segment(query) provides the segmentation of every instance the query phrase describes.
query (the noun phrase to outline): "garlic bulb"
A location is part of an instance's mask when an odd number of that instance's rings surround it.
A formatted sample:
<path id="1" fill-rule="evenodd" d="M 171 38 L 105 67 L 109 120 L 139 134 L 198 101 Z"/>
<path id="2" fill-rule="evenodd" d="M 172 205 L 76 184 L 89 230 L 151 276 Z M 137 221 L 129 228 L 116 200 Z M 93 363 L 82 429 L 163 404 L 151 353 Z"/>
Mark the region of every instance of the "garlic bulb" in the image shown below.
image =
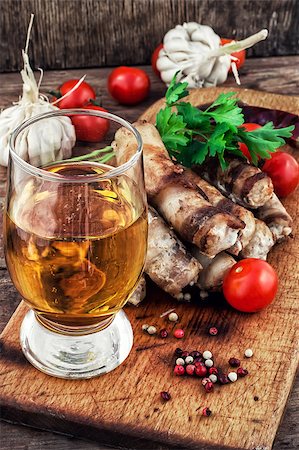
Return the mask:
<path id="1" fill-rule="evenodd" d="M 76 140 L 75 130 L 70 119 L 64 116 L 59 116 L 42 120 L 33 124 L 20 133 L 19 138 L 16 144 L 16 149 L 21 157 L 35 166 L 41 166 L 54 161 L 69 158 Z M 30 32 L 32 26 L 33 16 L 31 16 L 26 45 L 25 49 L 22 53 L 24 64 L 24 68 L 21 72 L 23 83 L 23 94 L 21 99 L 12 106 L 5 109 L 0 113 L 0 165 L 4 166 L 8 166 L 9 148 L 9 139 L 12 132 L 23 122 L 39 114 L 59 110 L 56 106 L 52 105 L 45 96 L 39 94 L 40 81 L 38 85 L 30 66 L 27 52 Z"/>
<path id="2" fill-rule="evenodd" d="M 267 30 L 263 30 L 248 38 L 242 41 L 234 42 L 221 46 L 221 41 L 219 36 L 215 33 L 211 27 L 193 22 L 189 22 L 182 25 L 178 25 L 166 33 L 163 42 L 163 47 L 160 51 L 157 63 L 157 68 L 160 72 L 161 78 L 166 84 L 170 83 L 174 75 L 179 72 L 177 79 L 181 81 L 187 81 L 190 88 L 215 86 L 222 83 L 226 80 L 231 63 L 231 53 L 250 47 L 261 40 L 266 38 L 268 34 Z"/>

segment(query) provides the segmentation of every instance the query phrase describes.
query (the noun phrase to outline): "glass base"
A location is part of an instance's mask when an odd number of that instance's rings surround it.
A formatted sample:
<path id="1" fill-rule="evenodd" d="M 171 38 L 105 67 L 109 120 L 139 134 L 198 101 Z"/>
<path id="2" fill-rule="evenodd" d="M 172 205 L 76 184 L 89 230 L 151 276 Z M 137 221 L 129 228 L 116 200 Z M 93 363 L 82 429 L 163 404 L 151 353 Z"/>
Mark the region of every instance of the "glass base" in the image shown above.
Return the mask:
<path id="1" fill-rule="evenodd" d="M 117 313 L 113 321 L 107 326 L 99 331 L 94 331 L 84 335 L 70 331 L 60 334 L 43 325 L 40 320 L 36 318 L 34 311 L 30 310 L 26 315 L 22 323 L 20 333 L 20 339 L 23 352 L 25 356 L 32 365 L 41 371 L 49 375 L 61 378 L 70 379 L 87 379 L 107 373 L 119 366 L 128 356 L 133 344 L 133 333 L 131 325 L 126 315 L 122 310 Z"/>

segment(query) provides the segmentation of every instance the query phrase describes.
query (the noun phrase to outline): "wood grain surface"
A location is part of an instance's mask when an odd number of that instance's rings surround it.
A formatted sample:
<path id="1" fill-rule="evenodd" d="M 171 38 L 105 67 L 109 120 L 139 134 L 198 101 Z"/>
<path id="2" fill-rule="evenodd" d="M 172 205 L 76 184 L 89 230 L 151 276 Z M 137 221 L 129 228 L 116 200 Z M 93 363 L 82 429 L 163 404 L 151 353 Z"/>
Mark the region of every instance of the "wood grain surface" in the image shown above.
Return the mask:
<path id="1" fill-rule="evenodd" d="M 176 25 L 188 21 L 194 21 L 212 26 L 217 33 L 223 37 L 234 37 L 241 39 L 264 28 L 269 28 L 269 38 L 248 51 L 249 56 L 293 55 L 298 53 L 299 21 L 298 2 L 294 0 L 152 0 L 1 0 L 0 29 L 0 72 L 18 70 L 21 66 L 21 49 L 24 48 L 30 14 L 35 12 L 35 21 L 30 49 L 33 65 L 45 69 L 58 69 L 82 67 L 93 67 L 124 64 L 149 64 L 152 51 L 161 41 L 165 33 Z"/>
<path id="2" fill-rule="evenodd" d="M 229 387 L 238 391 L 231 391 L 231 397 L 237 400 L 227 407 L 232 414 L 232 418 L 236 413 L 235 408 L 238 408 L 243 402 L 247 405 L 255 388 L 259 388 L 259 382 L 254 384 L 250 387 L 247 383 L 251 385 L 256 379 L 258 375 L 263 382 L 262 389 L 262 395 L 259 401 L 255 402 L 251 410 L 253 419 L 261 420 L 261 423 L 254 423 L 255 433 L 260 432 L 266 440 L 269 435 L 270 430 L 265 424 L 265 418 L 264 411 L 269 409 L 273 398 L 277 395 L 279 390 L 285 382 L 285 376 L 283 378 L 279 375 L 283 365 L 294 366 L 295 355 L 288 352 L 287 348 L 283 343 L 286 337 L 286 333 L 283 325 L 280 330 L 281 338 L 279 342 L 275 342 L 275 338 L 270 344 L 270 354 L 275 357 L 278 365 L 273 367 L 278 369 L 277 382 L 279 384 L 278 391 L 269 392 L 264 386 L 265 382 L 268 378 L 268 371 L 270 364 L 263 353 L 262 358 L 249 361 L 254 371 L 251 377 L 246 380 L 241 380 L 238 386 L 236 384 Z M 24 429 L 14 425 L 6 424 L 2 424 L 1 429 L 1 448 L 4 450 L 13 449 L 30 449 L 35 450 L 44 448 L 55 449 L 87 449 L 104 449 L 103 444 L 90 443 L 82 442 L 65 437 L 52 435 L 43 431 L 37 431 Z M 198 316 L 194 317 L 194 323 L 198 324 L 199 330 L 198 334 L 192 331 L 187 338 L 190 342 L 199 339 L 200 343 L 208 345 L 215 348 L 215 354 L 219 355 L 219 359 L 224 358 L 226 354 L 221 354 L 226 344 L 227 350 L 232 351 L 231 334 L 235 333 L 240 336 L 234 329 L 234 323 L 223 337 L 224 347 L 219 346 L 219 342 L 215 340 L 211 341 L 205 334 L 205 321 L 209 317 L 213 322 L 220 317 L 223 323 L 227 323 L 230 312 L 224 309 L 221 303 L 216 311 L 205 306 L 201 311 L 202 316 Z M 299 441 L 297 424 L 299 419 L 297 406 L 298 402 L 298 386 L 292 396 L 288 406 L 284 420 L 282 424 L 273 448 L 276 450 L 287 449 L 292 450 L 298 447 Z M 12 285 L 5 269 L 3 258 L 3 252 L 0 256 L 1 276 L 0 283 L 1 287 L 0 294 L 2 306 L 1 308 L 0 325 L 4 324 L 19 301 L 19 297 Z M 88 77 L 91 77 L 91 82 L 97 88 L 97 92 L 103 91 L 103 103 L 113 112 L 120 114 L 130 120 L 134 120 L 142 111 L 144 104 L 134 108 L 126 109 L 119 106 L 104 94 L 104 88 L 107 74 L 109 69 L 100 71 L 94 70 L 88 71 Z M 0 78 L 0 95 L 6 93 L 6 97 L 1 96 L 2 104 L 1 106 L 5 106 L 15 99 L 20 89 L 20 83 L 17 75 L 12 75 L 6 76 L 2 75 Z M 163 423 L 163 411 L 166 405 L 162 405 L 154 406 L 154 402 L 160 403 L 158 399 L 153 393 L 155 388 L 159 391 L 163 388 L 161 380 L 162 375 L 165 382 L 170 375 L 168 364 L 167 363 L 161 363 L 160 372 L 157 377 L 160 382 L 151 386 L 152 393 L 154 400 L 150 405 L 149 411 L 151 416 L 151 420 L 155 419 L 155 414 Z M 171 352 L 171 348 L 177 344 L 170 340 L 165 349 L 157 347 L 155 351 L 152 349 L 137 352 L 131 354 L 134 360 L 134 368 L 137 364 L 136 359 L 141 360 L 139 366 L 142 368 L 147 360 L 152 364 L 157 356 L 165 353 Z M 185 382 L 174 388 L 175 392 L 179 392 L 179 396 L 176 395 L 175 405 L 182 402 L 184 398 L 189 398 L 191 389 L 191 405 L 196 394 L 197 399 L 201 399 L 202 394 L 197 383 L 195 391 L 189 385 Z M 68 72 L 50 72 L 45 75 L 45 89 L 54 87 L 63 78 L 65 79 L 81 75 L 83 71 L 72 71 Z M 273 68 L 270 63 L 268 66 L 268 72 L 275 76 L 280 66 L 285 66 L 285 74 L 289 67 L 292 72 L 292 67 L 296 67 L 296 58 L 283 58 L 273 59 Z M 277 248 L 273 253 L 271 257 L 274 265 L 278 263 L 281 253 L 285 252 L 293 262 L 294 267 L 296 267 L 296 260 L 292 259 L 298 256 L 298 251 L 294 255 L 288 246 L 283 245 Z M 289 320 L 296 320 L 294 306 L 293 304 L 289 309 L 286 304 L 281 305 L 282 299 L 280 296 L 275 305 L 279 306 L 278 311 L 275 317 L 281 318 L 288 308 Z M 152 90 L 151 97 L 147 102 L 148 105 L 163 94 L 164 90 L 164 86 L 156 79 L 152 77 Z M 37 404 L 42 401 L 39 394 L 43 392 L 41 385 L 34 393 L 31 389 L 23 395 L 31 405 Z M 250 344 L 253 348 L 256 336 L 251 339 L 255 331 L 250 322 L 251 318 L 245 318 L 245 323 L 241 314 L 238 318 L 243 324 L 249 332 L 247 336 L 250 341 Z M 247 61 L 246 70 L 255 71 L 260 66 L 262 71 L 266 72 L 267 61 L 263 60 Z M 298 93 L 298 83 L 293 83 L 292 76 L 286 76 L 289 92 Z M 218 403 L 217 398 L 221 400 L 220 404 L 224 403 L 223 395 L 227 395 L 226 388 L 222 389 L 219 395 L 212 393 L 211 401 Z M 268 336 L 270 325 L 266 321 L 262 328 L 257 331 L 257 336 L 263 335 L 263 337 Z M 281 92 L 281 87 L 277 84 L 268 85 L 264 84 L 264 89 L 268 88 L 274 92 Z M 25 385 L 27 368 L 22 377 L 22 381 L 18 387 L 20 393 Z M 150 338 L 142 335 L 135 345 L 140 346 L 146 344 L 145 340 Z M 46 428 L 52 425 L 50 421 L 42 423 L 35 421 L 36 426 L 42 426 Z M 149 448 L 162 449 L 162 445 L 153 443 Z M 257 369 L 257 365 L 261 365 L 266 368 L 266 373 L 261 372 Z M 292 209 L 295 200 L 293 195 L 287 200 L 293 202 L 289 205 Z M 278 411 L 282 409 L 282 404 L 286 396 L 279 401 Z M 93 438 L 92 431 L 88 434 L 84 434 L 84 438 Z M 237 418 L 230 421 L 232 429 L 236 424 Z M 12 374 L 5 375 L 5 377 L 12 383 Z M 155 318 L 158 316 L 159 308 L 152 313 Z M 22 360 L 22 358 L 17 350 L 16 360 Z M 185 311 L 182 314 L 183 320 L 187 320 L 187 315 Z M 142 384 L 146 383 L 146 378 L 145 374 L 142 380 Z M 147 357 L 148 352 L 154 351 L 151 357 Z M 153 412 L 154 407 L 160 408 L 160 411 Z M 209 419 L 218 420 L 216 414 Z M 121 408 L 119 401 L 116 405 L 116 409 Z M 138 443 L 135 447 L 131 446 L 130 448 L 141 448 Z M 257 80 L 256 83 L 262 83 L 266 80 Z M 52 390 L 45 385 L 47 390 L 52 394 Z M 201 418 L 196 415 L 195 420 L 199 419 L 201 425 Z M 246 412 L 246 421 L 250 413 Z M 101 410 L 101 403 L 96 408 Z M 294 321 L 294 338 L 296 330 Z M 140 330 L 136 324 L 138 329 L 137 334 L 140 335 Z M 61 429 L 62 432 L 67 432 L 67 429 Z M 122 444 L 129 441 L 125 438 Z M 251 78 L 253 84 L 255 82 L 254 77 Z M 248 75 L 244 74 L 243 81 L 245 85 L 244 78 Z M 235 351 L 239 351 L 240 347 L 238 346 Z M 87 401 L 81 400 L 85 405 Z M 275 330 L 279 328 L 277 323 Z M 172 410 L 174 404 L 170 404 Z M 47 411 L 51 413 L 51 407 Z M 168 302 L 169 298 L 163 300 Z M 289 289 L 293 290 L 294 285 Z M 187 406 L 190 408 L 190 401 Z M 13 346 L 17 347 L 17 342 Z M 209 426 L 211 426 L 211 422 L 208 422 Z M 297 282 L 294 278 L 293 283 Z M 287 322 L 286 327 L 290 326 Z M 182 391 L 178 390 L 181 386 Z M 278 422 L 277 417 L 274 421 Z M 32 369 L 35 375 L 36 371 Z M 105 442 L 104 438 L 101 442 Z M 245 424 L 251 423 L 250 421 Z"/>

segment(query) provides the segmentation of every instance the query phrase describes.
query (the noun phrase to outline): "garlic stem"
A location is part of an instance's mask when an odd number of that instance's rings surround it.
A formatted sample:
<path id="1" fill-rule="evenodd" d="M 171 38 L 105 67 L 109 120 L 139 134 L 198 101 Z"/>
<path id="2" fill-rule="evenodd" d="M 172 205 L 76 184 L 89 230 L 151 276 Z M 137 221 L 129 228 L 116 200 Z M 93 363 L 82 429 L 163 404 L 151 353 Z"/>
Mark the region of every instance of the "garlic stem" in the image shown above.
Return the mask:
<path id="1" fill-rule="evenodd" d="M 28 26 L 26 42 L 25 46 L 25 50 L 24 50 L 26 54 L 28 53 L 28 49 L 29 45 L 31 31 L 33 24 L 34 18 L 34 14 L 31 14 L 30 19 L 29 25 Z"/>
<path id="2" fill-rule="evenodd" d="M 208 54 L 208 59 L 218 57 L 224 55 L 229 55 L 234 52 L 246 49 L 267 38 L 268 34 L 268 29 L 263 29 L 257 33 L 243 40 L 239 41 L 235 41 L 221 46 L 217 49 L 211 50 Z"/>

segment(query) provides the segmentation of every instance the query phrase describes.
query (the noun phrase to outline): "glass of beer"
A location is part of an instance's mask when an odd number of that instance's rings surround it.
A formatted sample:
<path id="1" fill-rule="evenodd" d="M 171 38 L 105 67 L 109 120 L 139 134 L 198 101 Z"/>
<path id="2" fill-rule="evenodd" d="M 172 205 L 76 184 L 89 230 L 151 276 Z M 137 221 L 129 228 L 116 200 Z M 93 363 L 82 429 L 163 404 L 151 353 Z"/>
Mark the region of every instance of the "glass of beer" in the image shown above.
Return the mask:
<path id="1" fill-rule="evenodd" d="M 13 283 L 29 308 L 21 326 L 20 335 L 22 349 L 27 359 L 38 369 L 50 375 L 63 378 L 89 378 L 106 373 L 117 367 L 129 354 L 133 341 L 133 333 L 129 320 L 122 309 L 138 284 L 145 261 L 147 241 L 147 208 L 144 184 L 141 137 L 137 130 L 122 118 L 97 110 L 58 110 L 34 117 L 17 128 L 11 136 L 9 170 L 4 227 L 4 238 L 6 262 Z M 79 115 L 93 119 L 96 128 L 98 118 L 108 121 L 109 132 L 96 142 L 76 142 L 69 158 L 60 159 L 64 153 L 56 146 L 55 153 L 49 146 L 55 127 L 50 123 L 62 116 L 71 124 Z M 22 157 L 22 146 L 29 133 L 33 134 L 40 129 L 39 141 L 43 164 Z M 131 135 L 131 145 L 120 157 L 113 139 L 119 127 Z M 42 135 L 46 141 L 43 146 Z"/>

